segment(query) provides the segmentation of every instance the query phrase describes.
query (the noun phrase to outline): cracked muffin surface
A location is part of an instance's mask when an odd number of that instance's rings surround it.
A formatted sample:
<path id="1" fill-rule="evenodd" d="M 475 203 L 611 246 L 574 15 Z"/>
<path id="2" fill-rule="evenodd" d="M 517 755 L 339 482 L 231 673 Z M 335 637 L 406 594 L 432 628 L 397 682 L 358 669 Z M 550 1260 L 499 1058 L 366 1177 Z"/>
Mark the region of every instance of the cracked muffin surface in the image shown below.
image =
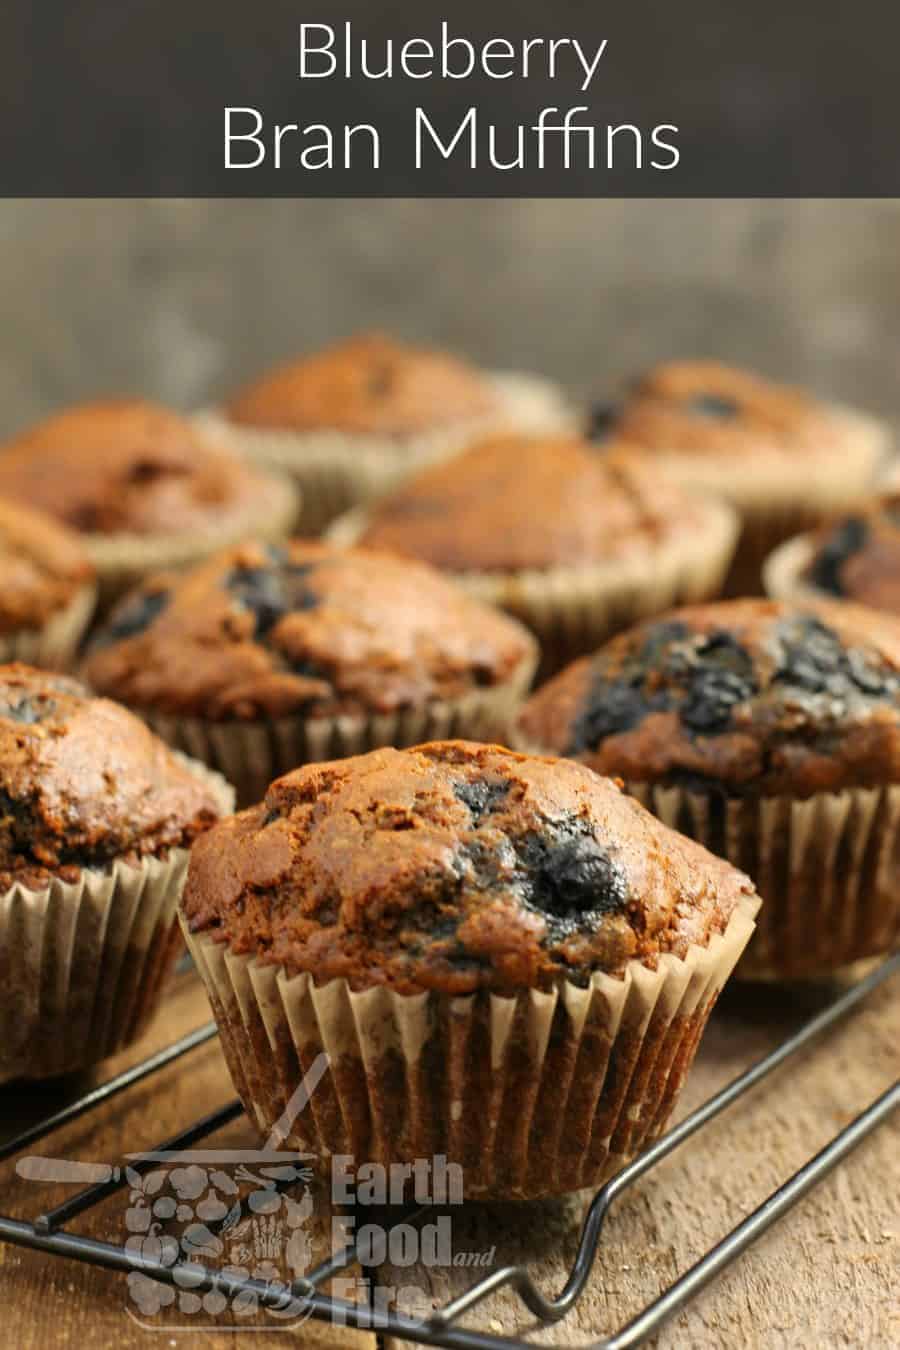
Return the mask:
<path id="1" fill-rule="evenodd" d="M 331 430 L 398 437 L 417 434 L 496 411 L 496 396 L 489 382 L 470 364 L 446 353 L 404 344 L 376 332 L 352 337 L 318 352 L 282 365 L 239 391 L 225 406 L 225 415 L 233 423 L 263 429 L 300 431 Z"/>
<path id="2" fill-rule="evenodd" d="M 166 408 L 137 399 L 112 399 L 82 404 L 45 419 L 0 447 L 0 495 L 38 508 L 74 530 L 91 534 L 168 535 L 195 529 L 220 528 L 240 521 L 247 510 L 280 509 L 281 483 L 249 467 L 197 430 L 190 420 Z"/>
<path id="3" fill-rule="evenodd" d="M 658 476 L 652 464 L 628 452 L 599 457 L 586 443 L 570 438 L 502 436 L 480 443 L 453 459 L 424 470 L 373 505 L 359 543 L 422 559 L 451 572 L 507 572 L 600 564 L 634 556 L 674 538 L 702 530 L 710 516 L 706 503 Z"/>
<path id="4" fill-rule="evenodd" d="M 534 659 L 535 642 L 518 622 L 471 598 L 427 566 L 362 550 L 343 550 L 324 543 L 296 540 L 280 545 L 249 543 L 224 551 L 185 575 L 153 577 L 123 601 L 94 641 L 84 671 L 93 687 L 134 707 L 222 720 L 301 714 L 311 717 L 380 713 L 418 707 L 507 682 Z"/>
<path id="5" fill-rule="evenodd" d="M 20 503 L 0 499 L 0 634 L 5 635 L 24 630 L 40 628 L 54 615 L 66 607 L 80 589 L 92 580 L 93 569 L 76 535 L 42 513 L 28 509 Z"/>
<path id="6" fill-rule="evenodd" d="M 484 988 L 501 992 L 550 987 L 562 977 L 584 985 L 596 970 L 619 976 L 632 958 L 654 967 L 661 953 L 683 954 L 724 930 L 737 904 L 756 901 L 752 885 L 742 873 L 661 824 L 617 785 L 572 762 L 525 756 L 493 746 L 451 740 L 404 750 L 382 749 L 352 759 L 308 766 L 275 781 L 261 804 L 223 822 L 195 845 L 182 907 L 190 929 L 228 944 L 231 950 L 282 966 L 288 975 L 309 971 L 318 985 L 340 976 L 357 990 L 384 984 L 403 994 L 432 989 L 460 995 Z"/>
<path id="7" fill-rule="evenodd" d="M 520 714 L 517 731 L 523 743 L 576 758 L 597 770 L 634 782 L 718 786 L 735 795 L 747 791 L 807 797 L 817 792 L 900 781 L 900 623 L 855 606 L 825 602 L 802 605 L 756 600 L 738 600 L 685 608 L 635 627 L 568 668 L 533 695 Z"/>
<path id="8" fill-rule="evenodd" d="M 147 856 L 163 856 L 172 848 L 187 846 L 221 815 L 221 806 L 211 788 L 168 750 L 139 719 L 109 700 L 91 697 L 79 682 L 16 663 L 0 667 L 0 892 L 19 882 L 31 891 L 45 888 L 53 877 L 74 882 L 82 869 L 107 869 L 116 859 L 134 863 Z"/>

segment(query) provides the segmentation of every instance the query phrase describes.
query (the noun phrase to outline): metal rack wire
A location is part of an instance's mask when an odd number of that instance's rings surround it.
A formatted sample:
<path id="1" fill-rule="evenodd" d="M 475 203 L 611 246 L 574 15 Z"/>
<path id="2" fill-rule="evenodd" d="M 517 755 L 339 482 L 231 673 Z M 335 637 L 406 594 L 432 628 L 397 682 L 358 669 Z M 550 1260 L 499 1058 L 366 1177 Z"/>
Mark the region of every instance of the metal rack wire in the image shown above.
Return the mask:
<path id="1" fill-rule="evenodd" d="M 528 1342 L 464 1328 L 458 1324 L 466 1313 L 504 1285 L 512 1288 L 540 1324 L 550 1324 L 564 1318 L 582 1294 L 598 1253 L 604 1222 L 612 1205 L 640 1178 L 781 1065 L 852 1010 L 877 987 L 900 970 L 900 952 L 834 1000 L 775 1049 L 707 1101 L 618 1174 L 596 1194 L 587 1213 L 570 1273 L 562 1290 L 551 1298 L 539 1290 L 523 1265 L 497 1269 L 422 1322 L 395 1310 L 377 1310 L 323 1293 L 329 1281 L 361 1260 L 357 1244 L 349 1244 L 291 1286 L 289 1293 L 314 1318 L 391 1335 L 399 1339 L 462 1350 L 528 1349 Z M 776 1221 L 785 1214 L 900 1105 L 899 1079 L 661 1294 L 618 1331 L 595 1342 L 591 1350 L 628 1350 L 645 1342 Z M 0 1215 L 0 1240 L 123 1272 L 140 1271 L 163 1284 L 176 1284 L 185 1262 L 168 1263 L 132 1252 L 120 1245 L 72 1233 L 64 1226 L 105 1198 L 128 1185 L 122 1168 L 29 1222 Z M 211 1023 L 105 1083 L 0 1147 L 0 1163 L 8 1161 L 62 1126 L 82 1116 L 212 1039 L 217 1032 Z M 285 1289 L 254 1278 L 234 1275 L 191 1261 L 190 1288 L 199 1293 L 218 1289 L 228 1297 L 252 1294 L 264 1308 L 283 1305 Z M 242 1105 L 234 1100 L 148 1152 L 159 1153 L 189 1148 L 241 1114 Z M 393 1222 L 409 1223 L 430 1212 L 428 1207 L 401 1212 Z"/>

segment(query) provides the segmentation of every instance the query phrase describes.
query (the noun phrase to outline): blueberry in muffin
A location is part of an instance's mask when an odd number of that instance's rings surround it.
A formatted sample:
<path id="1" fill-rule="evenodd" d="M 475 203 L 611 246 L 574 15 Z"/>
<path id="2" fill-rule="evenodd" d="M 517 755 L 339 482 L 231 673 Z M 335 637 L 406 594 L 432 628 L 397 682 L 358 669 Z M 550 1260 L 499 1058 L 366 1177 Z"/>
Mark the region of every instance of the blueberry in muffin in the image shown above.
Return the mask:
<path id="1" fill-rule="evenodd" d="M 79 682 L 20 664 L 0 666 L 0 949 L 4 994 L 0 1000 L 0 1078 L 45 1076 L 85 1067 L 138 1037 L 158 1004 L 181 946 L 175 913 L 190 848 L 197 838 L 231 808 L 233 797 L 223 780 L 170 751 L 143 723 L 115 703 L 91 697 Z"/>
<path id="2" fill-rule="evenodd" d="M 764 570 L 767 590 L 776 598 L 793 599 L 830 597 L 849 601 L 900 616 L 900 495 L 884 494 L 840 516 L 811 533 L 787 542 L 771 555 Z"/>
<path id="3" fill-rule="evenodd" d="M 223 823 L 198 843 L 181 907 L 189 942 L 209 991 L 230 1066 L 248 1110 L 264 1132 L 281 1116 L 293 1086 L 323 1048 L 332 1060 L 315 1109 L 297 1118 L 290 1141 L 326 1157 L 334 1151 L 384 1163 L 440 1153 L 461 1163 L 467 1195 L 528 1197 L 592 1185 L 655 1137 L 665 1123 L 716 995 L 749 935 L 758 901 L 746 876 L 662 825 L 615 784 L 574 763 L 524 756 L 492 746 L 456 741 L 377 751 L 347 760 L 304 767 L 273 783 L 263 802 Z"/>
<path id="4" fill-rule="evenodd" d="M 174 745 L 218 768 L 237 786 L 241 802 L 259 801 L 272 778 L 302 763 L 352 753 L 379 744 L 408 744 L 429 734 L 459 732 L 475 737 L 503 735 L 530 681 L 536 659 L 534 639 L 517 622 L 476 601 L 427 566 L 376 553 L 296 540 L 282 545 L 248 543 L 226 551 L 186 575 L 151 578 L 112 613 L 107 627 L 97 633 L 84 670 L 94 689 L 120 700 L 147 718 Z"/>
<path id="5" fill-rule="evenodd" d="M 856 960 L 890 950 L 900 935 L 900 911 L 895 896 L 900 845 L 895 824 L 900 796 L 900 626 L 855 606 L 823 603 L 806 606 L 747 600 L 689 608 L 634 628 L 560 674 L 531 697 L 518 719 L 517 738 L 522 744 L 573 757 L 601 773 L 617 776 L 665 820 L 751 873 L 764 902 L 757 933 L 741 968 L 743 974 L 768 973 L 787 978 L 826 974 Z"/>

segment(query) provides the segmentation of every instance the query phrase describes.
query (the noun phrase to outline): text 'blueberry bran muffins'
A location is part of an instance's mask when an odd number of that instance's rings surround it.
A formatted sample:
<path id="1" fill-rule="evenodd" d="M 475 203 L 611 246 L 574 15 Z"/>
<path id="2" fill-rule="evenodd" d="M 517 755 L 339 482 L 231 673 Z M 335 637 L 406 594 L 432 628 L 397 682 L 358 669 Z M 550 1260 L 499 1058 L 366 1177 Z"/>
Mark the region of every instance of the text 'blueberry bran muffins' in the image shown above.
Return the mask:
<path id="1" fill-rule="evenodd" d="M 376 553 L 296 540 L 283 545 L 245 544 L 217 556 L 188 574 L 151 579 L 123 602 L 97 636 L 84 670 L 94 688 L 129 705 L 150 721 L 169 742 L 219 769 L 237 788 L 241 802 L 259 801 L 273 778 L 302 763 L 356 753 L 380 744 L 412 744 L 429 734 L 463 733 L 476 738 L 504 734 L 531 680 L 536 660 L 534 639 L 521 625 L 471 598 L 427 566 Z"/>
<path id="2" fill-rule="evenodd" d="M 78 405 L 46 419 L 0 447 L 0 495 L 40 509 L 79 534 L 96 568 L 103 601 L 113 598 L 153 568 L 185 565 L 249 534 L 278 539 L 290 531 L 298 511 L 298 492 L 286 479 L 251 468 L 177 412 L 137 399 L 112 399 Z"/>
<path id="3" fill-rule="evenodd" d="M 25 660 L 46 668 L 61 668 L 70 662 L 90 618 L 96 598 L 93 568 L 77 536 L 49 517 L 15 502 L 0 500 L 0 661 Z"/>
<path id="4" fill-rule="evenodd" d="M 667 823 L 696 838 L 752 876 L 763 901 L 756 935 L 741 966 L 741 973 L 793 978 L 827 974 L 857 960 L 891 950 L 900 936 L 900 625 L 859 608 L 832 604 L 801 606 L 746 600 L 684 609 L 623 634 L 540 689 L 523 709 L 517 729 L 520 743 L 576 758 L 600 773 L 615 774 Z"/>
<path id="5" fill-rule="evenodd" d="M 367 510 L 347 515 L 332 526 L 329 536 L 339 543 L 354 542 L 422 559 L 448 572 L 475 594 L 510 611 L 528 625 L 541 641 L 544 672 L 556 669 L 627 624 L 681 600 L 706 598 L 717 591 L 731 556 L 738 525 L 730 507 L 686 493 L 657 473 L 651 464 L 626 453 L 600 457 L 583 442 L 566 438 L 502 437 L 478 445 L 452 461 L 423 471 Z"/>
<path id="6" fill-rule="evenodd" d="M 203 415 L 202 421 L 254 459 L 293 474 L 305 498 L 301 524 L 304 533 L 317 533 L 330 519 L 353 506 L 382 493 L 420 466 L 456 453 L 476 439 L 499 429 L 546 430 L 572 426 L 575 418 L 559 390 L 551 382 L 531 375 L 483 372 L 470 363 L 448 353 L 401 342 L 379 333 L 363 333 L 279 366 L 235 393 L 218 412 Z"/>
<path id="7" fill-rule="evenodd" d="M 664 362 L 634 381 L 620 402 L 597 410 L 593 431 L 601 449 L 606 439 L 620 437 L 646 450 L 677 483 L 717 495 L 732 504 L 742 519 L 742 532 L 727 586 L 729 595 L 760 593 L 762 562 L 778 543 L 817 524 L 868 492 L 891 441 L 886 425 L 864 414 L 817 398 L 810 393 L 712 360 Z"/>
<path id="8" fill-rule="evenodd" d="M 524 1198 L 594 1185 L 662 1131 L 719 990 L 749 936 L 758 900 L 747 877 L 663 826 L 612 783 L 573 763 L 527 757 L 492 746 L 456 741 L 370 754 L 299 770 L 273 783 L 263 803 L 221 824 L 194 850 L 182 910 L 186 936 L 210 994 L 228 1063 L 249 1113 L 264 1134 L 281 1118 L 291 1094 L 321 1050 L 329 1053 L 329 1070 L 304 1112 L 288 1125 L 289 1145 L 313 1150 L 324 1166 L 333 1151 L 387 1164 L 442 1154 L 462 1165 L 466 1195 Z"/>
<path id="9" fill-rule="evenodd" d="M 91 698 L 78 682 L 18 664 L 0 667 L 0 958 L 3 976 L 0 1003 L 0 1078 L 45 1076 L 75 1070 L 102 1059 L 138 1036 L 156 1007 L 180 947 L 175 910 L 192 842 L 232 807 L 233 795 L 219 777 L 171 752 L 139 720 L 112 702 Z"/>

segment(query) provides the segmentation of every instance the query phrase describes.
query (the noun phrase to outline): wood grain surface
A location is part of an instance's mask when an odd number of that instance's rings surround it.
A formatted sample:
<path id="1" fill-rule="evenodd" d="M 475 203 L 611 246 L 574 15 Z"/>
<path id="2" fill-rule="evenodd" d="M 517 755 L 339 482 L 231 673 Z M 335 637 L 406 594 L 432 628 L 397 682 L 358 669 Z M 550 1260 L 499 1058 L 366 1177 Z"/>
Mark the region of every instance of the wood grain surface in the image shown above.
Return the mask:
<path id="1" fill-rule="evenodd" d="M 900 980 L 896 979 L 658 1167 L 612 1209 L 587 1293 L 566 1321 L 532 1336 L 537 1345 L 586 1346 L 623 1324 L 895 1079 L 900 1058 Z M 837 1171 L 659 1335 L 664 1350 L 722 1347 L 862 1347 L 885 1350 L 900 1343 L 900 1121 L 884 1125 Z M 286 1342 L 261 1313 L 237 1336 L 210 1319 L 182 1318 L 181 1329 L 153 1334 L 129 1317 L 123 1276 L 0 1244 L 0 1345 L 29 1349 L 78 1346 L 89 1337 L 96 1345 L 204 1347 L 215 1350 L 246 1342 L 263 1350 Z M 109 1161 L 162 1140 L 234 1095 L 217 1044 L 213 1042 L 34 1148 L 41 1154 Z M 472 1206 L 451 1212 L 453 1253 L 490 1251 L 496 1264 L 527 1259 L 545 1291 L 559 1289 L 574 1252 L 586 1197 L 536 1205 Z M 821 1001 L 823 993 L 734 987 L 720 1001 L 678 1110 L 684 1114 L 770 1048 Z M 181 976 L 170 1003 L 142 1045 L 94 1074 L 97 1081 L 207 1020 L 205 998 L 192 974 Z M 384 1268 L 377 1272 L 382 1287 L 402 1290 L 409 1310 L 422 1312 L 464 1287 L 480 1272 L 456 1268 Z M 84 1079 L 76 1083 L 2 1088 L 2 1126 L 6 1137 L 84 1090 Z M 7 1162 L 0 1177 L 0 1208 L 7 1214 L 31 1216 L 64 1198 L 67 1189 L 20 1181 Z M 528 1315 L 513 1295 L 504 1292 L 472 1312 L 464 1325 L 507 1335 L 535 1332 Z M 290 1337 L 291 1344 L 376 1350 L 380 1337 L 305 1321 Z M 126 1197 L 119 1196 L 70 1224 L 71 1230 L 122 1241 Z M 308 1230 L 318 1260 L 332 1243 L 330 1208 L 318 1188 Z M 217 1146 L 258 1147 L 243 1116 L 209 1142 Z"/>

